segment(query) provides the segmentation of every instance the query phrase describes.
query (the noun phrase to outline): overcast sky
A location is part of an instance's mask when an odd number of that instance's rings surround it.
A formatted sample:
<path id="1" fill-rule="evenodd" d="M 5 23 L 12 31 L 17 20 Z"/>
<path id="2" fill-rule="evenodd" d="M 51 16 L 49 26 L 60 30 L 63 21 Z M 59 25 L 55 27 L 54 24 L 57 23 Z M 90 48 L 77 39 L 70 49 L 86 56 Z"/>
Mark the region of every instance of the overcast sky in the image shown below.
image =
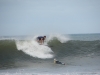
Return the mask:
<path id="1" fill-rule="evenodd" d="M 62 34 L 73 34 L 90 33 L 100 33 L 100 0 L 0 0 L 0 36 L 22 35 L 26 35 L 43 34 L 59 33 Z"/>

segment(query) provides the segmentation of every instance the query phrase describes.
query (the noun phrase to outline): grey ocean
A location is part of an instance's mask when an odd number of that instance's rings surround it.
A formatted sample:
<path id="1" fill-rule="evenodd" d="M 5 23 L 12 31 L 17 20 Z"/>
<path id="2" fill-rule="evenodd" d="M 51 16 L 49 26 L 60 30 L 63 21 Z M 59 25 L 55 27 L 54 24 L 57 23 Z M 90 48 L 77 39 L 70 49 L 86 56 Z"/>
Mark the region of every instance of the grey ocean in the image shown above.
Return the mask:
<path id="1" fill-rule="evenodd" d="M 56 35 L 51 37 L 48 35 L 47 39 L 50 38 L 47 43 L 47 45 L 41 46 L 37 45 L 37 43 L 33 41 L 35 37 L 33 36 L 4 36 L 6 37 L 2 36 L 0 38 L 0 75 L 100 75 L 100 34 L 71 34 L 69 35 Z M 60 61 L 65 63 L 67 65 L 54 64 L 53 61 L 54 57 L 55 58 Z M 62 37 L 63 36 L 65 37 Z"/>

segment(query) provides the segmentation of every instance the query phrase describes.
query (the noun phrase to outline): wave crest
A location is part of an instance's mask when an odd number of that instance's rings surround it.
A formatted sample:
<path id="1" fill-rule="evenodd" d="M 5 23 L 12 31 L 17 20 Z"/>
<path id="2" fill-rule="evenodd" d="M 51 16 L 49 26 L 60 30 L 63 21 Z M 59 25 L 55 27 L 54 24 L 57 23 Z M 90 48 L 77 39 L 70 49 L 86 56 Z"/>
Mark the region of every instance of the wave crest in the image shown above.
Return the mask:
<path id="1" fill-rule="evenodd" d="M 69 36 L 66 35 L 66 36 L 58 34 L 52 34 L 48 37 L 47 41 L 49 42 L 53 40 L 56 40 L 57 42 L 57 40 L 62 43 L 65 43 L 71 39 L 67 37 Z"/>

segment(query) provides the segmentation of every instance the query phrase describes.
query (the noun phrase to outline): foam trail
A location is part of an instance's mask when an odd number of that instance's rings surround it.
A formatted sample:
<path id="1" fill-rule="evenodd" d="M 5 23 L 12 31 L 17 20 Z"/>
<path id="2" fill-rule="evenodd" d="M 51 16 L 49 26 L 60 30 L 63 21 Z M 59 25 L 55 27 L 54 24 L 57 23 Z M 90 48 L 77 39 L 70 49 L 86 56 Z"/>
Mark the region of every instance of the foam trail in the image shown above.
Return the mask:
<path id="1" fill-rule="evenodd" d="M 44 59 L 48 58 L 52 58 L 53 56 L 54 55 L 50 54 L 54 52 L 50 49 L 52 48 L 48 48 L 50 47 L 44 45 L 40 45 L 34 40 L 26 40 L 28 41 L 24 40 L 26 41 L 16 41 L 16 45 L 18 50 L 21 50 L 25 53 L 33 57 L 41 58 Z"/>

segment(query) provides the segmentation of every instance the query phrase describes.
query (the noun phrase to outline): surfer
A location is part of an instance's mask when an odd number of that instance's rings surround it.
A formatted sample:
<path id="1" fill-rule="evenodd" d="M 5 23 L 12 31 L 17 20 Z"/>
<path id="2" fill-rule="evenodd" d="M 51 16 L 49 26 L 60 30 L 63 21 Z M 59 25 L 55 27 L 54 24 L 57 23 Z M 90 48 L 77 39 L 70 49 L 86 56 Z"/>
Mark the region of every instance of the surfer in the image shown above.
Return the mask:
<path id="1" fill-rule="evenodd" d="M 38 36 L 37 39 L 38 43 L 43 44 L 45 39 L 46 39 L 46 36 Z"/>
<path id="2" fill-rule="evenodd" d="M 56 64 L 60 64 L 64 65 L 66 64 L 61 62 L 56 59 L 54 59 L 54 63 Z"/>

